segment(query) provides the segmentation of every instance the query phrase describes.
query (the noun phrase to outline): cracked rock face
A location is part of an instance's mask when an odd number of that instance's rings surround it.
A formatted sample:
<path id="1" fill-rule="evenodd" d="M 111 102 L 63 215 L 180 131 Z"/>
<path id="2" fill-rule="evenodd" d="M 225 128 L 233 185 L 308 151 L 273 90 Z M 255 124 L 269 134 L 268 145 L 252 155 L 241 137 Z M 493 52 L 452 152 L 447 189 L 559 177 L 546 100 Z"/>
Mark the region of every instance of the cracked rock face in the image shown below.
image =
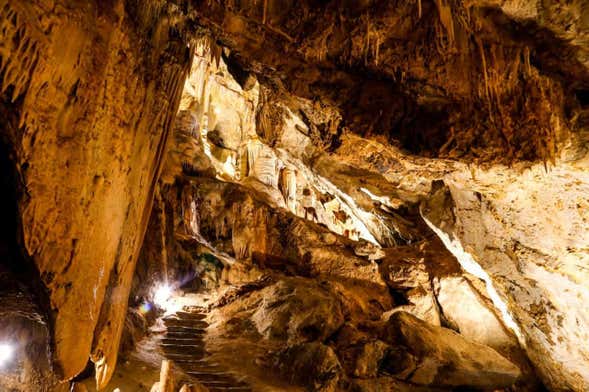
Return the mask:
<path id="1" fill-rule="evenodd" d="M 28 287 L 43 327 L 23 323 L 22 329 L 45 336 L 52 369 L 41 363 L 31 374 L 47 374 L 48 384 L 64 386 L 93 360 L 98 388 L 107 384 L 114 370 L 130 294 L 133 306 L 153 297 L 154 286 L 167 279 L 186 290 L 216 290 L 220 298 L 209 306 L 212 329 L 206 345 L 212 355 L 262 389 L 343 391 L 487 389 L 583 391 L 589 389 L 589 315 L 588 146 L 589 138 L 589 8 L 583 1 L 451 0 L 384 1 L 194 0 L 25 1 L 0 0 L 0 167 L 4 175 L 0 196 L 10 219 L 0 225 L 1 265 Z"/>
<path id="2" fill-rule="evenodd" d="M 509 184 L 501 188 L 487 185 L 480 193 L 462 186 L 451 185 L 449 191 L 455 203 L 456 221 L 441 222 L 441 235 L 459 241 L 496 283 L 498 292 L 505 297 L 518 327 L 526 338 L 528 354 L 551 383 L 556 383 L 566 374 L 567 380 L 566 387 L 577 390 L 585 388 L 587 376 L 583 360 L 587 354 L 585 347 L 577 343 L 587 338 L 582 322 L 587 316 L 582 302 L 587 298 L 583 275 L 587 274 L 583 266 L 587 259 L 585 231 L 583 201 L 587 183 L 579 178 L 584 177 L 583 171 L 564 164 L 548 173 L 532 169 L 516 177 L 506 177 Z M 480 177 L 483 182 L 490 177 L 497 181 L 497 173 L 482 172 Z"/>

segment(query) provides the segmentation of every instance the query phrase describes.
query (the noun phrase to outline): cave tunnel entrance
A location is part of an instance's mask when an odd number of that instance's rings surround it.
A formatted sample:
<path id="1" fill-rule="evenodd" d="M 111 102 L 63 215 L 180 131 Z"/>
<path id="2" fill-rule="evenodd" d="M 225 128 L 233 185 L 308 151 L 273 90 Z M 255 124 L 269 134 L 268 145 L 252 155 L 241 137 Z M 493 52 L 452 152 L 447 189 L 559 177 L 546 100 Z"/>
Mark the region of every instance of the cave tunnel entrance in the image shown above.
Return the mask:
<path id="1" fill-rule="evenodd" d="M 0 270 L 5 273 L 20 277 L 26 274 L 25 264 L 19 247 L 18 198 L 18 188 L 15 151 L 16 126 L 19 112 L 18 103 L 12 103 L 8 97 L 11 91 L 7 91 L 5 95 L 0 98 L 0 113 L 2 113 L 0 120 L 0 232 Z"/>
<path id="2" fill-rule="evenodd" d="M 18 204 L 24 190 L 17 167 L 17 149 L 20 131 L 18 127 L 22 97 L 15 100 L 9 99 L 12 95 L 12 88 L 8 88 L 6 92 L 0 97 L 0 294 L 12 291 L 24 293 L 33 308 L 43 310 L 43 318 L 47 319 L 49 304 L 48 296 L 38 270 L 24 249 L 24 244 L 22 228 L 20 221 Z"/>
<path id="3" fill-rule="evenodd" d="M 22 232 L 18 210 L 18 204 L 24 189 L 17 169 L 18 123 L 22 100 L 11 101 L 12 92 L 10 87 L 0 99 L 0 349 L 0 366 L 2 370 L 0 377 L 0 385 L 9 387 L 14 390 L 13 386 L 28 385 L 49 386 L 53 381 L 49 360 L 50 336 L 46 323 L 49 304 L 46 293 L 37 269 L 24 250 Z"/>

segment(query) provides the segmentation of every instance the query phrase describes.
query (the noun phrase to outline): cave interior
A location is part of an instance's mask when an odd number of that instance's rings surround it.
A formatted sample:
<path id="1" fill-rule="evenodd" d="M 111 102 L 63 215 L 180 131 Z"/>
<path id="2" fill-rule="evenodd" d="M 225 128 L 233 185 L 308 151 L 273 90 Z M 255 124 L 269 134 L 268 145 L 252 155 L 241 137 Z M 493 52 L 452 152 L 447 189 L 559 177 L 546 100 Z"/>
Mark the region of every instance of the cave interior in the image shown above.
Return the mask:
<path id="1" fill-rule="evenodd" d="M 322 392 L 447 391 L 589 391 L 589 2 L 583 0 L 0 0 L 0 392 L 123 392 L 318 391 Z"/>

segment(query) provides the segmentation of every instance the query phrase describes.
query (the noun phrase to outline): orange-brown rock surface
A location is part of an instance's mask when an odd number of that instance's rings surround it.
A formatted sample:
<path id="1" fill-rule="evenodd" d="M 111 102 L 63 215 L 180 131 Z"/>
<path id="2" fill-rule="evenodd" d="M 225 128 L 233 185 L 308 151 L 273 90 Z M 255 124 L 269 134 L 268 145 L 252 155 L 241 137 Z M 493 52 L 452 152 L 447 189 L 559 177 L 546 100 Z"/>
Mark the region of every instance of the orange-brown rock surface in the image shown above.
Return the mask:
<path id="1" fill-rule="evenodd" d="M 185 41 L 175 34 L 174 21 L 158 16 L 165 5 L 152 4 L 146 7 L 140 3 L 117 1 L 107 2 L 95 1 L 83 2 L 65 1 L 4 1 L 0 2 L 2 79 L 1 83 L 3 113 L 10 112 L 3 136 L 9 142 L 21 193 L 18 208 L 23 250 L 38 270 L 49 299 L 55 362 L 63 379 L 70 379 L 83 370 L 91 354 L 97 366 L 99 384 L 109 379 L 115 364 L 133 270 L 147 222 L 157 176 L 191 56 Z"/>
<path id="2" fill-rule="evenodd" d="M 211 323 L 205 344 L 212 355 L 260 388 L 358 391 L 474 388 L 531 391 L 540 389 L 585 391 L 589 388 L 587 267 L 589 262 L 587 147 L 589 139 L 589 8 L 583 1 L 449 0 L 388 1 L 196 0 L 28 0 L 0 0 L 0 170 L 0 209 L 9 217 L 0 226 L 0 263 L 29 293 L 42 327 L 22 322 L 23 336 L 39 327 L 48 338 L 50 369 L 39 362 L 24 390 L 47 372 L 47 385 L 64 387 L 93 361 L 98 388 L 105 386 L 113 374 L 121 342 L 128 306 L 149 305 L 158 286 L 168 282 L 174 289 L 205 290 L 219 296 L 206 306 Z M 130 322 L 123 350 L 141 341 Z M 146 319 L 139 315 L 142 334 L 147 330 Z"/>

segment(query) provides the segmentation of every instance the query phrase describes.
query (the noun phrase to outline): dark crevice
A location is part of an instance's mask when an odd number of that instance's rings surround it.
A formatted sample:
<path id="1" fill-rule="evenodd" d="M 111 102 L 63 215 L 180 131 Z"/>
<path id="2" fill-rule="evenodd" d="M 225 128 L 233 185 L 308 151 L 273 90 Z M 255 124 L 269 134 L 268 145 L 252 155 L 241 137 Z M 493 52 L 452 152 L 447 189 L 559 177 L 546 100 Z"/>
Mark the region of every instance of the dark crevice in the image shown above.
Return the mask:
<path id="1" fill-rule="evenodd" d="M 13 89 L 9 88 L 0 98 L 0 276 L 4 277 L 0 285 L 0 297 L 11 293 L 19 293 L 18 298 L 23 301 L 22 306 L 15 318 L 24 317 L 32 320 L 38 320 L 39 315 L 47 324 L 50 328 L 46 330 L 45 324 L 33 322 L 26 325 L 27 331 L 22 333 L 28 334 L 30 340 L 26 349 L 28 355 L 35 360 L 35 369 L 27 376 L 37 377 L 45 372 L 47 358 L 51 358 L 52 336 L 53 320 L 47 288 L 42 281 L 39 271 L 25 248 L 24 243 L 23 227 L 19 212 L 19 205 L 26 202 L 27 194 L 22 176 L 28 168 L 28 163 L 23 164 L 18 171 L 17 150 L 20 145 L 20 132 L 18 125 L 22 103 L 22 97 L 12 100 Z"/>
<path id="2" fill-rule="evenodd" d="M 574 91 L 575 95 L 575 96 L 581 107 L 585 108 L 589 107 L 589 89 L 578 89 Z"/>
<path id="3" fill-rule="evenodd" d="M 395 289 L 390 288 L 389 291 L 390 294 L 393 299 L 395 306 L 399 306 L 408 305 L 411 303 L 408 299 L 406 291 Z"/>
<path id="4" fill-rule="evenodd" d="M 17 168 L 16 149 L 20 144 L 18 127 L 19 109 L 22 103 L 21 98 L 11 103 L 12 87 L 0 98 L 0 111 L 2 120 L 0 120 L 0 211 L 0 265 L 14 275 L 18 281 L 38 296 L 44 309 L 49 309 L 49 302 L 47 293 L 37 268 L 24 248 L 24 239 L 19 211 L 19 203 L 24 203 L 26 199 L 26 191 L 22 176 L 28 168 L 28 163 L 22 164 L 20 172 Z"/>

